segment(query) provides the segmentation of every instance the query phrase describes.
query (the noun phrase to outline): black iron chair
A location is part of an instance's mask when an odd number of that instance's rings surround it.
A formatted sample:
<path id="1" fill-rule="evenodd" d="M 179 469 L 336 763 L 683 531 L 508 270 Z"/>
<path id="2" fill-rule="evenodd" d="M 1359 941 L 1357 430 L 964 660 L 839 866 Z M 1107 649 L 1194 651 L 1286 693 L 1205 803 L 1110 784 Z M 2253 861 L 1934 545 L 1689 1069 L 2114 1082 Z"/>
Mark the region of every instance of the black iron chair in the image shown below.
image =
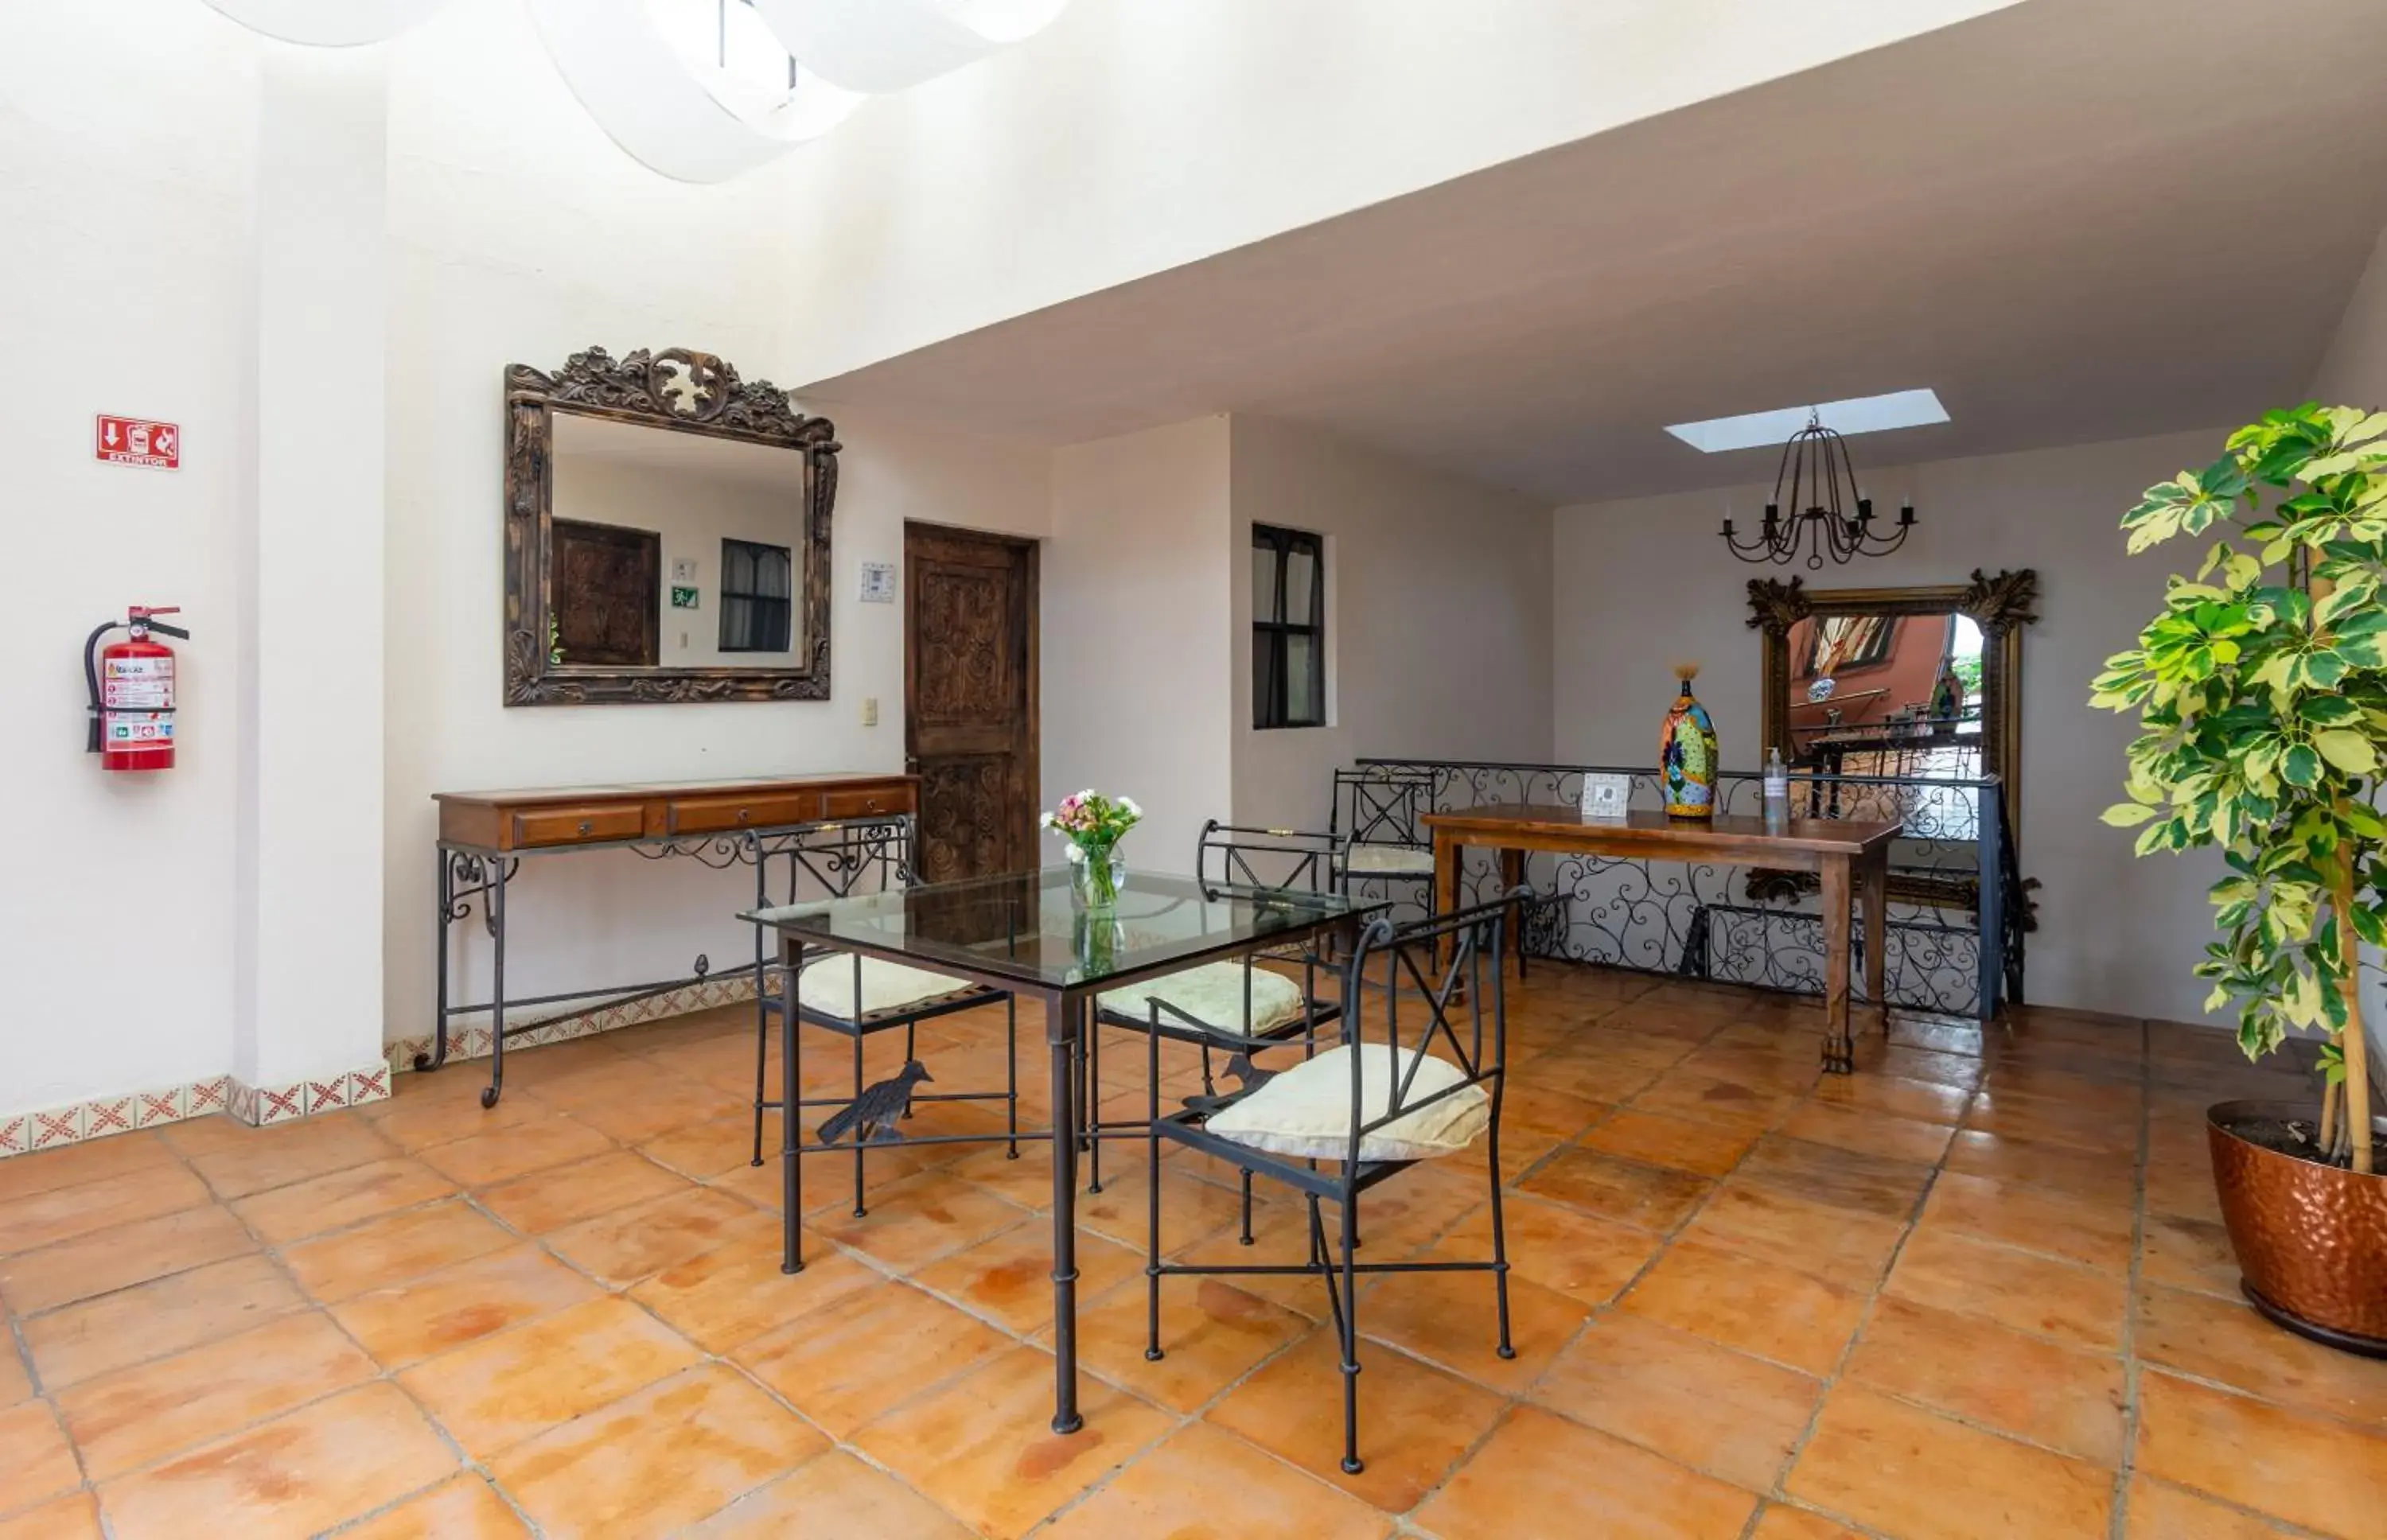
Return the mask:
<path id="1" fill-rule="evenodd" d="M 1338 890 L 1347 895 L 1354 882 L 1380 881 L 1387 891 L 1399 885 L 1417 885 L 1414 900 L 1421 913 L 1433 909 L 1433 853 L 1423 833 L 1422 815 L 1433 809 L 1433 781 L 1430 772 L 1363 766 L 1334 770 L 1329 836 L 1338 841 Z"/>
<path id="2" fill-rule="evenodd" d="M 1334 771 L 1329 830 L 1338 841 L 1338 890 L 1349 897 L 1356 887 L 1372 883 L 1388 898 L 1406 885 L 1410 892 L 1394 901 L 1421 915 L 1432 914 L 1436 903 L 1434 851 L 1421 819 L 1434 808 L 1434 776 L 1430 770 L 1364 764 Z M 1527 902 L 1511 941 L 1521 979 L 1526 975 L 1527 940 L 1552 943 L 1565 934 L 1568 900 L 1563 894 L 1536 894 Z"/>
<path id="3" fill-rule="evenodd" d="M 1153 1030 L 1150 1001 L 1166 1001 L 1172 1014 L 1158 1029 L 1163 1038 L 1201 1047 L 1203 1095 L 1216 1096 L 1210 1029 L 1260 1040 L 1301 1040 L 1339 1017 L 1341 1004 L 1319 999 L 1317 985 L 1321 959 L 1314 947 L 1306 945 L 1260 954 L 1268 959 L 1300 966 L 1300 979 L 1257 966 L 1259 958 L 1208 964 L 1099 995 L 1081 1065 L 1084 1117 L 1082 1142 L 1088 1149 L 1090 1191 L 1101 1191 L 1100 1146 L 1105 1137 L 1143 1137 L 1143 1120 L 1105 1122 L 1100 1117 L 1100 1028 L 1139 1032 Z M 1198 839 L 1194 876 L 1207 887 L 1293 890 L 1322 895 L 1334 892 L 1338 844 L 1331 836 L 1288 829 L 1229 825 L 1207 820 Z M 1248 1240 L 1250 1213 L 1247 1183 L 1244 1230 Z M 1204 1024 L 1201 1029 L 1182 1026 L 1179 1017 Z"/>
<path id="4" fill-rule="evenodd" d="M 1487 1271 L 1494 1276 L 1498 1356 L 1512 1358 L 1498 1138 L 1506 1050 L 1503 953 L 1518 908 L 1532 894 L 1522 887 L 1488 903 L 1400 928 L 1382 915 L 1368 926 L 1343 970 L 1346 1013 L 1333 1035 L 1337 1049 L 1275 1074 L 1257 1073 L 1243 1092 L 1163 1115 L 1158 1095 L 1158 1045 L 1173 1012 L 1164 1000 L 1151 1002 L 1148 1251 L 1148 1359 L 1161 1359 L 1159 1300 L 1162 1278 L 1174 1275 L 1312 1274 L 1323 1279 L 1339 1340 L 1346 1435 L 1342 1469 L 1358 1474 L 1357 1279 L 1362 1273 Z M 1164 1141 L 1193 1148 L 1286 1184 L 1307 1198 L 1310 1259 L 1303 1264 L 1193 1265 L 1161 1260 L 1159 1165 Z M 1430 1155 L 1470 1146 L 1475 1138 L 1486 1139 L 1492 1241 L 1491 1261 L 1357 1261 L 1360 1196 Z M 1171 1026 L 1209 1032 L 1215 1045 L 1249 1056 L 1289 1046 L 1284 1040 L 1234 1037 L 1180 1017 Z M 1262 1111 L 1303 1103 L 1311 1114 L 1306 1133 L 1269 1132 Z M 1380 988 L 1387 1022 L 1381 1054 L 1367 1040 L 1359 1002 Z M 1427 1016 L 1412 1044 L 1403 1042 L 1402 1000 L 1423 1000 Z M 1330 1243 L 1321 1204 L 1339 1208 L 1339 1245 Z M 1383 968 L 1380 985 L 1366 978 L 1371 964 Z M 1465 1030 L 1456 1022 L 1464 986 Z"/>
<path id="5" fill-rule="evenodd" d="M 942 975 L 829 949 L 805 949 L 792 991 L 770 989 L 764 927 L 757 925 L 757 1045 L 751 1165 L 762 1166 L 764 1114 L 777 1110 L 796 1119 L 798 1157 L 844 1154 L 853 1161 L 853 1217 L 865 1217 L 865 1153 L 869 1147 L 1002 1142 L 1016 1159 L 1018 1144 L 1016 998 L 1001 991 Z M 782 860 L 786 875 L 785 902 L 775 912 L 911 883 L 910 822 L 897 820 L 823 828 L 754 842 L 758 912 L 775 909 L 771 863 Z M 1006 1085 L 1002 1091 L 926 1091 L 933 1083 L 917 1055 L 919 1023 L 999 1002 L 1004 1004 Z M 799 1098 L 795 1114 L 766 1093 L 768 1051 L 774 1021 L 794 999 L 798 1023 L 840 1035 L 852 1042 L 852 1097 Z M 1003 1102 L 1007 1114 L 1004 1133 L 905 1136 L 892 1124 L 910 1118 L 916 1103 Z M 865 1084 L 865 1044 L 870 1038 L 899 1029 L 905 1032 L 903 1064 L 896 1077 Z M 802 1108 L 841 1108 L 822 1122 L 819 1141 L 807 1143 L 801 1135 Z M 786 1040 L 794 1053 L 803 1034 L 790 1031 Z M 807 876 L 816 892 L 800 897 Z"/>

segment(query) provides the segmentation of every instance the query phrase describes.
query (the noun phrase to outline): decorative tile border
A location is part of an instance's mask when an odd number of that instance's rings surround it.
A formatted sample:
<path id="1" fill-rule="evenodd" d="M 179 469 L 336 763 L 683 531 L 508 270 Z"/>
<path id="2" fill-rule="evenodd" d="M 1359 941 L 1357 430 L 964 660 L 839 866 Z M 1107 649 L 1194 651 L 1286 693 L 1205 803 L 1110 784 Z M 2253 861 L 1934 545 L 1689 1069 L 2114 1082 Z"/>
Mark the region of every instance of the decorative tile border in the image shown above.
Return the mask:
<path id="1" fill-rule="evenodd" d="M 600 1005 L 582 1013 L 549 1019 L 533 1030 L 509 1038 L 509 1051 L 575 1040 L 689 1013 L 751 1001 L 756 996 L 751 967 L 737 974 L 705 980 L 619 1005 Z M 489 1057 L 491 1051 L 490 1029 L 483 1026 L 456 1029 L 450 1035 L 448 1062 Z M 390 1040 L 384 1045 L 389 1067 L 393 1073 L 412 1071 L 415 1055 L 429 1054 L 434 1040 L 426 1035 Z M 780 966 L 772 964 L 766 970 L 771 988 L 777 988 Z"/>
<path id="2" fill-rule="evenodd" d="M 42 1111 L 0 1116 L 0 1159 L 221 1112 L 250 1126 L 269 1126 L 389 1098 L 395 1073 L 411 1069 L 414 1054 L 430 1050 L 427 1036 L 388 1041 L 383 1062 L 322 1079 L 255 1087 L 223 1075 L 180 1085 L 105 1097 Z M 706 980 L 620 1005 L 607 1005 L 542 1023 L 537 1029 L 510 1040 L 511 1047 L 528 1047 L 567 1041 L 688 1013 L 752 1000 L 755 991 L 750 971 Z M 450 1041 L 449 1060 L 488 1057 L 491 1047 L 487 1027 L 461 1029 Z M 775 989 L 779 968 L 775 965 L 767 970 Z"/>
<path id="3" fill-rule="evenodd" d="M 0 1116 L 0 1159 L 222 1112 L 251 1125 L 271 1124 L 386 1099 L 390 1093 L 389 1067 L 378 1062 L 368 1067 L 285 1086 L 252 1087 L 225 1075 L 166 1088 L 109 1096 L 32 1113 Z"/>

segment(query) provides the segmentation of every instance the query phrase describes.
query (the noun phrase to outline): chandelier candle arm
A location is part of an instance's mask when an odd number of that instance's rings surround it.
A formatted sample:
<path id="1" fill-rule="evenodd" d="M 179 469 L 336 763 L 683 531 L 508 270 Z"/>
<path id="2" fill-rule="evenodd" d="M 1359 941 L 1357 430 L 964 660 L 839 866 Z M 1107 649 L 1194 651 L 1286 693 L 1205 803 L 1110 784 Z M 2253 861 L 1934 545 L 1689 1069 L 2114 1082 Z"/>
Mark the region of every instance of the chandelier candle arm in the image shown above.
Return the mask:
<path id="1" fill-rule="evenodd" d="M 1902 505 L 1892 534 L 1878 533 L 1872 502 L 1857 483 L 1853 461 L 1841 434 L 1822 424 L 1819 411 L 1811 410 L 1809 423 L 1785 443 L 1773 495 L 1765 505 L 1760 535 L 1747 541 L 1738 536 L 1728 511 L 1720 532 L 1733 554 L 1745 562 L 1786 564 L 1802 558 L 1810 570 L 1821 570 L 1827 555 L 1834 563 L 1845 563 L 1859 556 L 1884 556 L 1901 548 L 1916 522 L 1913 505 Z"/>

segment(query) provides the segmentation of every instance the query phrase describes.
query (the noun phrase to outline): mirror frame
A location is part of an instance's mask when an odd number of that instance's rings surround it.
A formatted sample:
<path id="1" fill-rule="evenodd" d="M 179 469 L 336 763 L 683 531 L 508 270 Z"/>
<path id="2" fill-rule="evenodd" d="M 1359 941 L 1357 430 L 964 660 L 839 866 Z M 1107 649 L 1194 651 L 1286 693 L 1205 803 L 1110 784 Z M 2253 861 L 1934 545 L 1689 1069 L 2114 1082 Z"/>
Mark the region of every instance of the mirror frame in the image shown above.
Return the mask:
<path id="1" fill-rule="evenodd" d="M 1786 762 L 1793 760 L 1789 737 L 1789 684 L 1788 633 L 1798 622 L 1810 616 L 1852 614 L 1902 616 L 1960 612 L 1973 619 L 1983 633 L 1982 724 L 1984 769 L 2004 782 L 2009 827 L 2018 827 L 2020 819 L 2022 627 L 2036 620 L 2037 575 L 2033 569 L 2002 571 L 1991 576 L 1975 568 L 1968 585 L 1808 591 L 1800 580 L 1754 579 L 1749 582 L 1749 626 L 1762 632 L 1762 749 L 1779 749 Z"/>
<path id="2" fill-rule="evenodd" d="M 503 631 L 505 706 L 823 700 L 830 698 L 830 535 L 840 447 L 830 421 L 797 411 L 787 394 L 764 380 L 745 381 L 718 356 L 688 349 L 637 350 L 617 360 L 600 347 L 573 354 L 554 374 L 525 365 L 510 365 L 504 377 L 507 430 Z M 796 609 L 807 656 L 798 667 L 719 665 L 641 668 L 556 663 L 549 644 L 551 592 L 553 416 L 556 411 L 784 448 L 805 456 L 800 547 L 804 563 Z"/>

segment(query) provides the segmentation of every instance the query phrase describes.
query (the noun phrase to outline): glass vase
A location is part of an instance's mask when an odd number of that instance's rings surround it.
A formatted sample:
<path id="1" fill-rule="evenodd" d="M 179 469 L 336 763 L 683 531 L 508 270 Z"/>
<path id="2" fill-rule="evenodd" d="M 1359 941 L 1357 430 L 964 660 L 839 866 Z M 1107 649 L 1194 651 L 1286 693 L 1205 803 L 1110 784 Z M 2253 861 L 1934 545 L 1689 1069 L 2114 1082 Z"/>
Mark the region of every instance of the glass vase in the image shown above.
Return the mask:
<path id="1" fill-rule="evenodd" d="M 1075 908 L 1094 913 L 1108 913 L 1116 908 L 1118 894 L 1124 884 L 1126 868 L 1123 856 L 1113 847 L 1092 852 L 1082 845 L 1071 844 L 1067 852 L 1070 869 L 1070 890 Z"/>

